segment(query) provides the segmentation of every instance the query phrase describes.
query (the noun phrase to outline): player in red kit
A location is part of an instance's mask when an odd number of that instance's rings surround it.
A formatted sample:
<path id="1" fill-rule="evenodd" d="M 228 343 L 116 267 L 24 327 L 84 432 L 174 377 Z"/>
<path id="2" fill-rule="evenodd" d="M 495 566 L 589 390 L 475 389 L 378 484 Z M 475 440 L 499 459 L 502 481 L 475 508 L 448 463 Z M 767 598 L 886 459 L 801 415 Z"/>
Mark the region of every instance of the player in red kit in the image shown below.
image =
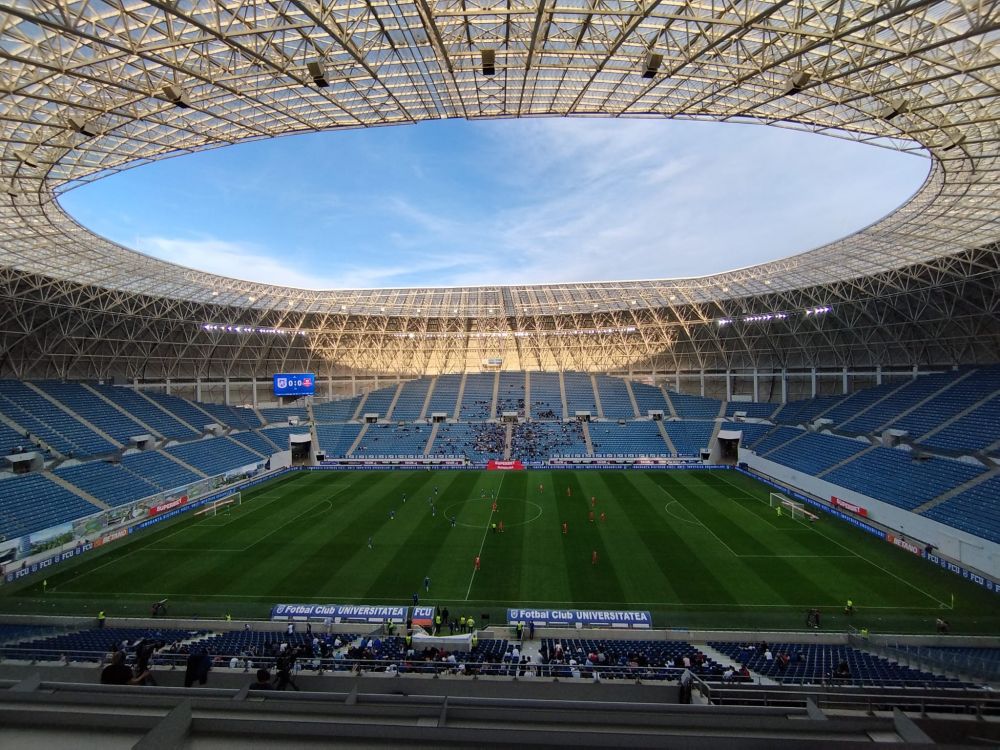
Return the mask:
<path id="1" fill-rule="evenodd" d="M 595 520 L 595 515 L 594 510 L 590 511 L 588 515 L 589 517 L 589 521 L 592 522 Z"/>
<path id="2" fill-rule="evenodd" d="M 606 516 L 605 512 L 602 512 L 600 515 L 600 519 L 602 523 L 606 522 Z"/>
<path id="3" fill-rule="evenodd" d="M 497 503 L 494 501 L 491 508 L 492 512 L 497 512 Z"/>
<path id="4" fill-rule="evenodd" d="M 476 556 L 474 560 L 474 569 L 477 571 L 481 570 L 480 569 L 480 557 Z"/>

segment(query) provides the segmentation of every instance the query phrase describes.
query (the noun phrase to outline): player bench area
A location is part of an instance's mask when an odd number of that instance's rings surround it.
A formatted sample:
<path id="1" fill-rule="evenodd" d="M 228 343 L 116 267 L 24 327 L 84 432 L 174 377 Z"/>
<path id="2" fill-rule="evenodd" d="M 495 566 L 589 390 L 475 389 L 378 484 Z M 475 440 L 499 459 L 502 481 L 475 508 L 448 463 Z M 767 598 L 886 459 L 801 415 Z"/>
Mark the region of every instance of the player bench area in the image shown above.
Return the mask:
<path id="1" fill-rule="evenodd" d="M 770 495 L 769 507 L 777 509 L 777 514 L 788 513 L 793 519 L 800 520 L 806 519 L 811 523 L 818 521 L 819 516 L 806 509 L 805 505 L 794 501 L 781 494 L 772 492 Z"/>

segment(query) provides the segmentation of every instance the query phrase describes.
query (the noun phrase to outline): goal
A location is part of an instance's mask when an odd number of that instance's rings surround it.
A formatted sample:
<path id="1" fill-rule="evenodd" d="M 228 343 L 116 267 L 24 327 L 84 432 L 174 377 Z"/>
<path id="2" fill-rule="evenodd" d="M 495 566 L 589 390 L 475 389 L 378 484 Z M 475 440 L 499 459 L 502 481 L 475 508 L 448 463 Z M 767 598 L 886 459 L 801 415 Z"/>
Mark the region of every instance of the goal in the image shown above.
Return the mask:
<path id="1" fill-rule="evenodd" d="M 240 491 L 217 500 L 196 511 L 195 515 L 199 515 L 207 517 L 212 517 L 230 512 L 232 508 L 240 507 L 242 500 Z"/>
<path id="2" fill-rule="evenodd" d="M 769 496 L 769 504 L 771 508 L 776 508 L 780 509 L 781 513 L 786 513 L 795 520 L 807 520 L 815 522 L 819 517 L 807 510 L 803 504 L 796 502 L 785 496 L 779 493 L 771 492 Z"/>

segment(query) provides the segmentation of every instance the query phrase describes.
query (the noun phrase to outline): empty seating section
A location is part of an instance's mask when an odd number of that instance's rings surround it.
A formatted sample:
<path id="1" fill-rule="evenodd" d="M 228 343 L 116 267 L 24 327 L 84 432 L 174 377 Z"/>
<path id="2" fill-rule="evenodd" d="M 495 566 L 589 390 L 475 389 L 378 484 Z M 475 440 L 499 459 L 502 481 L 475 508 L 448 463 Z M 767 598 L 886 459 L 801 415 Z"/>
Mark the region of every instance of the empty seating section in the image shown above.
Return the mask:
<path id="1" fill-rule="evenodd" d="M 87 661 L 99 662 L 104 660 L 109 653 L 120 649 L 122 643 L 126 644 L 126 651 L 130 653 L 140 641 L 146 638 L 151 638 L 168 643 L 186 640 L 202 631 L 126 628 L 103 628 L 86 630 L 20 642 L 15 646 L 8 646 L 3 649 L 4 658 L 15 659 L 59 660 L 64 659 L 80 662 Z"/>
<path id="2" fill-rule="evenodd" d="M 772 658 L 768 660 L 766 652 L 754 646 L 731 643 L 709 642 L 710 646 L 748 667 L 752 671 L 782 683 L 807 684 L 830 682 L 855 685 L 897 687 L 933 684 L 942 687 L 957 687 L 961 684 L 952 678 L 940 676 L 903 666 L 883 658 L 847 646 L 783 643 L 770 644 L 769 650 Z M 835 673 L 842 662 L 846 663 L 849 676 L 836 678 Z M 790 657 L 786 666 L 782 666 L 781 653 Z"/>
<path id="3" fill-rule="evenodd" d="M 361 416 L 368 414 L 376 414 L 383 418 L 385 417 L 391 404 L 398 386 L 394 386 L 384 387 L 370 392 L 362 408 Z"/>
<path id="4" fill-rule="evenodd" d="M 55 398 L 76 414 L 124 445 L 128 445 L 131 437 L 149 433 L 146 428 L 110 405 L 78 383 L 64 383 L 53 381 L 40 381 L 35 384 L 51 397 Z"/>
<path id="5" fill-rule="evenodd" d="M 745 412 L 746 416 L 750 418 L 759 418 L 766 419 L 770 418 L 778 408 L 778 404 L 763 402 L 742 402 L 731 401 L 727 403 L 725 415 L 730 418 L 739 412 Z"/>
<path id="6" fill-rule="evenodd" d="M 914 461 L 909 451 L 879 447 L 870 452 L 831 472 L 823 478 L 828 481 L 884 501 L 905 509 L 910 510 L 971 479 L 984 471 L 982 467 L 942 458 L 931 458 Z"/>
<path id="7" fill-rule="evenodd" d="M 492 417 L 491 409 L 495 382 L 497 377 L 495 373 L 471 373 L 467 375 L 459 418 L 463 421 L 483 421 Z"/>
<path id="8" fill-rule="evenodd" d="M 993 542 L 1000 543 L 1000 477 L 993 477 L 970 488 L 928 510 L 923 514 L 927 517 L 973 534 Z"/>
<path id="9" fill-rule="evenodd" d="M 156 451 L 149 451 L 123 456 L 122 465 L 127 471 L 155 485 L 161 490 L 172 490 L 199 480 L 200 476 L 182 466 L 168 457 Z"/>
<path id="10" fill-rule="evenodd" d="M 198 435 L 170 414 L 159 408 L 142 395 L 129 388 L 93 384 L 92 388 L 105 398 L 113 402 L 164 437 L 178 439 L 189 439 Z M 76 409 L 74 402 L 69 402 L 70 406 Z M 100 427 L 104 429 L 99 423 L 92 421 Z M 127 439 L 121 442 L 126 443 Z"/>
<path id="11" fill-rule="evenodd" d="M 803 472 L 816 475 L 857 454 L 869 446 L 868 442 L 818 433 L 807 433 L 800 438 L 767 454 L 767 458 Z"/>
<path id="12" fill-rule="evenodd" d="M 15 381 L 0 381 L 0 409 L 12 420 L 32 434 L 38 436 L 62 454 L 75 457 L 97 455 L 113 452 L 116 447 L 66 412 L 53 404 L 23 383 Z"/>
<path id="13" fill-rule="evenodd" d="M 70 520 L 97 513 L 100 509 L 40 474 L 31 474 L 21 477 L 0 479 L 0 534 L 8 540 L 50 527 Z"/>
<path id="14" fill-rule="evenodd" d="M 570 417 L 574 417 L 577 411 L 589 412 L 595 419 L 598 415 L 590 374 L 575 372 L 566 372 L 563 377 L 568 408 Z"/>
<path id="15" fill-rule="evenodd" d="M 808 424 L 844 400 L 844 395 L 832 395 L 808 399 L 788 402 L 777 411 L 772 418 L 776 423 L 790 425 Z"/>
<path id="16" fill-rule="evenodd" d="M 126 504 L 160 492 L 159 488 L 126 470 L 119 465 L 98 461 L 65 468 L 61 467 L 54 472 L 59 478 L 72 484 L 111 506 Z"/>
<path id="17" fill-rule="evenodd" d="M 789 427 L 779 426 L 761 439 L 753 446 L 753 450 L 760 455 L 764 455 L 774 450 L 785 443 L 804 434 L 803 430 Z"/>
<path id="18" fill-rule="evenodd" d="M 316 428 L 317 438 L 321 449 L 329 456 L 345 456 L 361 430 L 361 425 L 355 424 L 344 424 L 330 425 L 318 424 Z M 266 431 L 269 436 L 274 431 Z"/>
<path id="19" fill-rule="evenodd" d="M 183 444 L 167 448 L 166 452 L 179 458 L 183 461 L 210 476 L 221 474 L 249 465 L 258 463 L 263 459 L 248 449 L 226 437 L 217 437 Z"/>
<path id="20" fill-rule="evenodd" d="M 1000 390 L 1000 367 L 988 367 L 979 370 L 935 396 L 912 412 L 890 424 L 892 428 L 907 430 L 913 439 L 918 438 L 965 410 Z M 997 437 L 1000 438 L 1000 427 L 996 427 Z"/>
<path id="21" fill-rule="evenodd" d="M 873 406 L 868 411 L 838 425 L 838 429 L 852 434 L 869 433 L 884 426 L 904 411 L 916 405 L 933 394 L 943 386 L 954 380 L 955 374 L 951 372 L 924 376 L 915 379 Z"/>
<path id="22" fill-rule="evenodd" d="M 669 455 L 670 451 L 663 440 L 656 423 L 652 422 L 633 422 L 622 425 L 616 423 L 594 422 L 589 425 L 591 440 L 595 454 Z"/>
<path id="23" fill-rule="evenodd" d="M 632 406 L 625 383 L 622 379 L 597 374 L 596 380 L 604 416 L 609 419 L 632 419 L 636 418 L 635 412 Z"/>
<path id="24" fill-rule="evenodd" d="M 379 424 L 370 424 L 361 442 L 352 455 L 357 456 L 365 456 L 422 455 L 431 431 L 431 426 L 409 424 L 401 426 L 396 424 Z"/>
<path id="25" fill-rule="evenodd" d="M 647 417 L 650 411 L 662 411 L 665 417 L 670 417 L 669 408 L 660 388 L 643 383 L 633 381 L 631 385 L 639 410 L 640 417 Z"/>
<path id="26" fill-rule="evenodd" d="M 708 448 L 716 423 L 709 421 L 664 421 L 664 426 L 673 443 L 678 455 L 685 456 L 697 456 L 702 448 Z"/>
<path id="27" fill-rule="evenodd" d="M 236 429 L 248 429 L 261 426 L 260 420 L 251 409 L 220 404 L 199 402 L 199 406 L 214 417 L 214 421 Z"/>
<path id="28" fill-rule="evenodd" d="M 586 455 L 586 445 L 580 424 L 576 422 L 565 423 L 523 423 L 515 425 L 512 434 L 512 445 L 511 456 L 516 459 L 538 461 L 544 460 L 550 456 Z"/>
<path id="29" fill-rule="evenodd" d="M 498 393 L 497 412 L 496 416 L 501 417 L 504 412 L 517 412 L 519 416 L 525 416 L 525 372 L 501 372 Z"/>
<path id="30" fill-rule="evenodd" d="M 263 437 L 256 431 L 248 431 L 244 432 L 232 434 L 228 437 L 244 446 L 266 457 L 270 457 L 275 451 L 274 447 Z"/>
<path id="31" fill-rule="evenodd" d="M 903 384 L 898 382 L 887 383 L 874 387 L 856 391 L 850 395 L 838 397 L 834 406 L 822 415 L 822 419 L 830 419 L 835 425 L 839 425 L 851 419 L 860 412 L 888 395 Z"/>
<path id="32" fill-rule="evenodd" d="M 352 420 L 362 396 L 356 396 L 349 398 L 313 405 L 313 411 L 314 417 L 317 423 L 322 422 L 346 422 Z"/>
<path id="33" fill-rule="evenodd" d="M 293 407 L 261 408 L 260 411 L 269 425 L 273 424 L 288 425 L 288 417 L 296 417 L 302 424 L 309 420 L 308 408 L 304 407 Z"/>
<path id="34" fill-rule="evenodd" d="M 740 422 L 741 423 L 727 422 L 721 425 L 720 430 L 737 431 L 742 431 L 742 437 L 740 442 L 741 448 L 754 448 L 755 444 L 769 432 L 773 427 L 768 424 Z"/>
<path id="35" fill-rule="evenodd" d="M 189 649 L 206 648 L 210 654 L 229 657 L 247 654 L 252 649 L 256 655 L 269 656 L 280 648 L 281 644 L 286 642 L 292 647 L 311 646 L 313 637 L 304 633 L 287 634 L 283 632 L 242 630 L 217 633 L 192 641 L 189 645 Z M 359 637 L 353 634 L 337 634 L 335 637 L 345 644 L 355 640 Z"/>
<path id="36" fill-rule="evenodd" d="M 463 423 L 443 423 L 439 425 L 438 432 L 431 450 L 431 455 L 446 456 L 464 456 L 476 463 L 484 463 L 491 459 L 503 459 L 505 428 L 498 424 L 471 424 Z"/>
<path id="37" fill-rule="evenodd" d="M 202 432 L 206 425 L 217 421 L 213 416 L 205 412 L 193 403 L 187 400 L 171 394 L 165 394 L 152 391 L 144 391 L 145 395 L 155 401 L 161 406 L 169 411 L 177 417 L 193 427 L 197 431 Z"/>
<path id="38" fill-rule="evenodd" d="M 1000 394 L 964 416 L 930 436 L 919 440 L 921 444 L 934 449 L 958 453 L 984 450 L 1000 440 Z"/>
<path id="39" fill-rule="evenodd" d="M 13 454 L 19 450 L 28 451 L 36 449 L 36 446 L 29 441 L 27 437 L 9 427 L 0 421 L 0 456 L 5 456 Z"/>
<path id="40" fill-rule="evenodd" d="M 392 415 L 393 421 L 404 421 L 411 422 L 417 420 L 420 416 L 421 412 L 431 380 L 427 378 L 421 378 L 404 383 Z"/>
<path id="41" fill-rule="evenodd" d="M 530 376 L 530 398 L 531 402 L 530 417 L 537 420 L 561 420 L 563 416 L 563 408 L 558 374 L 531 372 Z"/>
<path id="42" fill-rule="evenodd" d="M 437 376 L 426 417 L 430 417 L 435 413 L 444 413 L 450 418 L 454 417 L 455 408 L 462 375 L 448 374 Z"/>
<path id="43" fill-rule="evenodd" d="M 308 425 L 299 425 L 297 426 L 289 426 L 265 428 L 259 431 L 261 435 L 276 444 L 277 448 L 283 451 L 289 449 L 289 443 L 288 436 L 292 434 L 300 435 L 303 434 L 310 434 L 310 429 Z M 358 429 L 355 429 L 353 434 L 356 436 Z"/>
<path id="44" fill-rule="evenodd" d="M 720 401 L 703 397 L 677 393 L 671 391 L 669 395 L 678 416 L 685 419 L 711 419 L 718 416 L 722 405 Z"/>

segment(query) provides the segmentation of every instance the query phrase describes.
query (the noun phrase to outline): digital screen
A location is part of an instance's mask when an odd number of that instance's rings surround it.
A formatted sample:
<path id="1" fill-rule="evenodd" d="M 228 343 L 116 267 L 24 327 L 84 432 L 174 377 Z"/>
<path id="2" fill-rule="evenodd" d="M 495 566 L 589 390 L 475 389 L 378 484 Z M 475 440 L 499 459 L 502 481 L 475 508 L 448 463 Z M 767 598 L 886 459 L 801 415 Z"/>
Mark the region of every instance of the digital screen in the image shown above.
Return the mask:
<path id="1" fill-rule="evenodd" d="M 313 395 L 315 392 L 315 376 L 311 373 L 283 373 L 273 375 L 273 388 L 275 396 L 296 396 Z"/>

